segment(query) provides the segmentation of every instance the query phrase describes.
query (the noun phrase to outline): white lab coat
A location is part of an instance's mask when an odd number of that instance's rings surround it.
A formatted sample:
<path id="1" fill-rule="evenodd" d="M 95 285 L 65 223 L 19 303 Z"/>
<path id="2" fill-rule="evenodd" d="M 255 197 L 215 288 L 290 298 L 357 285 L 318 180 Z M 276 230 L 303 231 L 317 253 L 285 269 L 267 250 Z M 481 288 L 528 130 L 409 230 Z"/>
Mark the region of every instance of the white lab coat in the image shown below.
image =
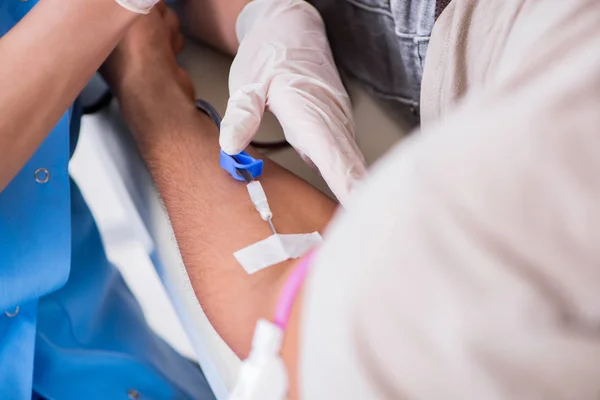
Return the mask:
<path id="1" fill-rule="evenodd" d="M 424 129 L 390 152 L 331 226 L 306 283 L 302 320 L 300 374 L 301 399 L 318 399 L 512 399 L 597 399 L 600 389 L 600 4 L 596 0 L 454 0 L 435 25 L 426 63 L 422 104 Z"/>

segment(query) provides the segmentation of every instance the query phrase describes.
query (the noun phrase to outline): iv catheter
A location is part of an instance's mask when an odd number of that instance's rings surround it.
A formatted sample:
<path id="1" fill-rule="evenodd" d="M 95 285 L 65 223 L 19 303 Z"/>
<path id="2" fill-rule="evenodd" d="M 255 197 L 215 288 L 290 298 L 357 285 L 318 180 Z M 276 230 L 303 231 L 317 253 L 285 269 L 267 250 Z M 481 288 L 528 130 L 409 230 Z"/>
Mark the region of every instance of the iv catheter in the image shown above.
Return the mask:
<path id="1" fill-rule="evenodd" d="M 229 155 L 221 150 L 220 160 L 220 164 L 222 168 L 231 174 L 234 179 L 246 182 L 249 195 L 252 202 L 263 220 L 267 222 L 274 235 L 277 233 L 272 222 L 273 215 L 267 200 L 267 198 L 260 182 L 255 179 L 262 174 L 263 165 L 263 161 L 255 159 L 246 152 L 242 152 L 236 155 Z"/>
<path id="2" fill-rule="evenodd" d="M 273 215 L 261 184 L 257 179 L 263 173 L 263 161 L 259 159 L 255 159 L 244 151 L 235 155 L 230 155 L 221 150 L 220 153 L 220 166 L 226 171 L 235 179 L 246 183 L 248 192 L 251 200 L 263 220 L 267 222 L 273 234 L 277 234 L 272 221 Z M 196 107 L 207 114 L 220 130 L 221 118 L 217 111 L 208 102 L 201 100 L 196 100 Z"/>
<path id="3" fill-rule="evenodd" d="M 247 170 L 243 169 L 237 169 L 237 173 L 241 176 L 247 184 L 249 193 L 252 200 L 256 208 L 259 212 L 261 216 L 269 225 L 273 233 L 273 234 L 277 234 L 274 226 L 272 222 L 272 213 L 269 206 L 261 184 L 259 190 L 251 190 L 250 185 L 256 182 L 251 174 Z M 263 198 L 265 203 L 266 203 L 266 207 L 261 205 L 257 205 L 257 200 Z M 231 156 L 238 162 L 241 161 L 235 156 Z M 260 196 L 253 195 L 255 193 Z M 266 211 L 261 211 L 263 209 Z M 262 191 L 262 194 L 259 192 Z"/>

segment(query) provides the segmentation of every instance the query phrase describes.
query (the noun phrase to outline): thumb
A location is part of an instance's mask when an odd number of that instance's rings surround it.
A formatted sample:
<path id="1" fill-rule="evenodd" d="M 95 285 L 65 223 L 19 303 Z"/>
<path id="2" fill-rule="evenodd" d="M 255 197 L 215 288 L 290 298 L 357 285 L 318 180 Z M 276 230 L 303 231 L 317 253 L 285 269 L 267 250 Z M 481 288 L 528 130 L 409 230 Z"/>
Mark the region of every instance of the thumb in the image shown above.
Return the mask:
<path id="1" fill-rule="evenodd" d="M 229 99 L 226 111 L 221 123 L 220 134 L 220 146 L 224 152 L 231 155 L 240 153 L 249 145 L 256 133 L 260 125 L 264 113 L 266 97 L 266 92 L 262 84 L 253 84 L 244 86 L 233 93 Z"/>
<path id="2" fill-rule="evenodd" d="M 304 160 L 309 159 L 317 168 L 329 187 L 342 205 L 346 204 L 353 186 L 366 175 L 366 164 L 364 158 L 353 137 L 353 124 L 351 119 L 344 116 L 342 112 L 336 108 L 332 107 L 307 94 L 301 96 L 296 92 L 284 90 L 270 93 L 269 109 L 277 118 L 282 126 L 288 141 L 301 155 Z"/>

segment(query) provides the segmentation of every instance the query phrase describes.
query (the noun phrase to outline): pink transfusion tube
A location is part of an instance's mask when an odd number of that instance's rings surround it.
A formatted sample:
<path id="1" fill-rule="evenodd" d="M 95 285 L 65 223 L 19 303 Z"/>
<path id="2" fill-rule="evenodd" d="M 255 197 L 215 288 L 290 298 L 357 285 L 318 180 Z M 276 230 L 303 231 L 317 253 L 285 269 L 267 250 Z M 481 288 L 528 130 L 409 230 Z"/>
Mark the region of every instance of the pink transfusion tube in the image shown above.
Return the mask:
<path id="1" fill-rule="evenodd" d="M 274 322 L 283 332 L 286 329 L 294 302 L 298 294 L 298 292 L 307 274 L 310 265 L 314 257 L 314 250 L 303 257 L 289 277 L 279 297 L 275 312 Z"/>

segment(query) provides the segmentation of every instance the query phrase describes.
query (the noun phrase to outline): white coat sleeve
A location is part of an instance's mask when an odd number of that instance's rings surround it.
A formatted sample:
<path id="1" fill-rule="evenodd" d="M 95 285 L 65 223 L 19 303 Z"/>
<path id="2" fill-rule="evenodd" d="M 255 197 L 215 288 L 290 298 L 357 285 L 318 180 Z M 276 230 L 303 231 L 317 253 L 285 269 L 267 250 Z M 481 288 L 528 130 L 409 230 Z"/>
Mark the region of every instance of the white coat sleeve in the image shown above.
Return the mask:
<path id="1" fill-rule="evenodd" d="M 301 399 L 540 399 L 549 400 L 596 399 L 600 390 L 600 105 L 599 9 L 596 1 L 578 0 L 573 14 L 565 14 L 563 19 L 580 24 L 552 30 L 568 35 L 581 29 L 577 42 L 557 40 L 522 67 L 481 91 L 472 91 L 446 118 L 397 147 L 372 172 L 371 177 L 350 200 L 347 212 L 339 215 L 326 233 L 306 283 L 302 318 L 300 374 Z M 568 7 L 559 1 L 555 7 Z"/>

